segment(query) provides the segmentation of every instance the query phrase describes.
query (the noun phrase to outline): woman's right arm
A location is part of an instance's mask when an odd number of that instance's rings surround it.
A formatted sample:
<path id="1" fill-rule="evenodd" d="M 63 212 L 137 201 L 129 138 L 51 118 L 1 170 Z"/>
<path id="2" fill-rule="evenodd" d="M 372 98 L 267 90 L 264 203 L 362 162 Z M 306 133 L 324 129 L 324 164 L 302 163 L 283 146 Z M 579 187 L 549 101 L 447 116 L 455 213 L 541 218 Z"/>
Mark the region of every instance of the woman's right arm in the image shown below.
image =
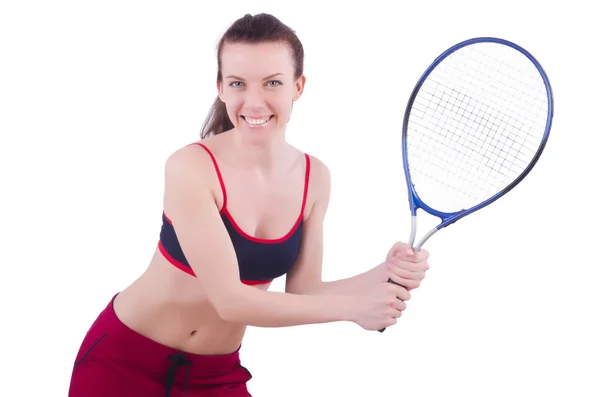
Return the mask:
<path id="1" fill-rule="evenodd" d="M 227 321 L 236 322 L 259 327 L 280 327 L 341 321 L 354 321 L 354 307 L 355 298 L 347 295 L 301 295 L 261 290 L 241 283 L 236 255 L 229 236 L 220 216 L 213 191 L 215 184 L 215 175 L 213 165 L 209 157 L 201 154 L 193 147 L 185 147 L 172 154 L 166 162 L 165 173 L 165 190 L 164 207 L 172 222 L 183 251 L 205 292 L 221 318 Z"/>

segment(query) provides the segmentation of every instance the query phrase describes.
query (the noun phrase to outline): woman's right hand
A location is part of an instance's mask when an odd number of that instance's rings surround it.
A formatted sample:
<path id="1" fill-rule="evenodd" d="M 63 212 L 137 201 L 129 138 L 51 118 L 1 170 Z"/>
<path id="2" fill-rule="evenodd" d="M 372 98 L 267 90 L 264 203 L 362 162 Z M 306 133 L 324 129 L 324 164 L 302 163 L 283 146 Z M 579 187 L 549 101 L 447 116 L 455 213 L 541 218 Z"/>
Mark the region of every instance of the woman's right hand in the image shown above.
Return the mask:
<path id="1" fill-rule="evenodd" d="M 392 283 L 386 281 L 373 284 L 360 294 L 356 296 L 355 305 L 354 322 L 366 330 L 379 330 L 396 324 L 399 317 L 406 308 L 406 301 L 410 299 L 410 293 L 402 286 Z"/>

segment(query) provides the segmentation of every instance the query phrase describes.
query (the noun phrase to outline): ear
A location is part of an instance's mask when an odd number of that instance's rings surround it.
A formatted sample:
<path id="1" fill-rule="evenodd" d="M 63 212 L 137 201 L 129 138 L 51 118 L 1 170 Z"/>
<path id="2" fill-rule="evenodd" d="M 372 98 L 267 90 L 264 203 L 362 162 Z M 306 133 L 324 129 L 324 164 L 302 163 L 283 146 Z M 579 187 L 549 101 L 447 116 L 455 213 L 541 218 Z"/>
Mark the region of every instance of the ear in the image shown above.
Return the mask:
<path id="1" fill-rule="evenodd" d="M 296 80 L 295 86 L 295 90 L 294 94 L 293 101 L 295 101 L 299 100 L 303 93 L 305 85 L 306 79 L 307 78 L 303 75 Z"/>
<path id="2" fill-rule="evenodd" d="M 217 81 L 216 85 L 217 85 L 218 96 L 221 101 L 224 102 L 223 83 L 222 81 Z"/>

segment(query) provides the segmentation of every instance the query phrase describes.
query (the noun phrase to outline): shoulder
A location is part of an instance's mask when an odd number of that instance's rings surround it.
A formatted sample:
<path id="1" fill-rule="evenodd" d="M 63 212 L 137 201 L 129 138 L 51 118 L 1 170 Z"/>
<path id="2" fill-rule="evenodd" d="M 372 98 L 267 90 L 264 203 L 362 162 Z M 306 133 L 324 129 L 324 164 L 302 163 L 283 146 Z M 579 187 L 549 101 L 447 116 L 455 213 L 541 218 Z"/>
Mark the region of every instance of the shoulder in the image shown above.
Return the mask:
<path id="1" fill-rule="evenodd" d="M 331 191 L 331 173 L 329 168 L 324 161 L 316 156 L 307 154 L 310 162 L 310 169 L 308 189 L 307 200 L 307 206 L 309 209 L 309 216 L 315 208 L 320 212 L 326 211 L 329 203 Z"/>
<path id="2" fill-rule="evenodd" d="M 211 160 L 207 151 L 197 142 L 178 148 L 169 154 L 165 162 L 165 171 L 168 177 L 185 177 L 191 174 L 197 175 L 206 169 L 211 165 Z"/>
<path id="3" fill-rule="evenodd" d="M 224 134 L 220 134 L 189 143 L 175 150 L 167 157 L 165 165 L 167 172 L 172 171 L 177 174 L 182 172 L 186 175 L 203 176 L 210 178 L 215 175 L 216 160 L 214 156 L 224 144 Z"/>
<path id="4" fill-rule="evenodd" d="M 309 158 L 310 164 L 310 180 L 311 188 L 315 189 L 322 193 L 325 193 L 325 191 L 329 191 L 331 187 L 331 174 L 329 168 L 324 161 L 317 157 L 316 156 L 307 154 Z"/>
<path id="5" fill-rule="evenodd" d="M 210 153 L 199 144 L 202 142 L 196 142 L 176 149 L 166 158 L 164 167 L 165 189 L 168 191 L 176 190 L 181 192 L 184 191 L 190 192 L 208 189 L 212 191 L 217 178 L 214 169 L 214 164 Z"/>

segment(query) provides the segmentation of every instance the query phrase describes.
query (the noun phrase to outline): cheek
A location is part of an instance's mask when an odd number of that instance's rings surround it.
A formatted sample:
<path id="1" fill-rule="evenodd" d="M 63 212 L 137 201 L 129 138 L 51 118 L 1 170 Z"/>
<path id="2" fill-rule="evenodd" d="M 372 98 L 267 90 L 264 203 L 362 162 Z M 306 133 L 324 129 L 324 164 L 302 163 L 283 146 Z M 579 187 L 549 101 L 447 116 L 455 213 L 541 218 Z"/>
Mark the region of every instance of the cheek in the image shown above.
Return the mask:
<path id="1" fill-rule="evenodd" d="M 231 96 L 227 98 L 226 99 L 226 106 L 227 112 L 230 117 L 234 116 L 240 111 L 243 106 L 243 101 L 239 100 L 239 98 L 236 98 L 232 96 Z"/>
<path id="2" fill-rule="evenodd" d="M 284 95 L 282 95 L 274 99 L 272 102 L 277 111 L 283 113 L 290 113 L 293 105 L 293 95 L 287 93 Z"/>

